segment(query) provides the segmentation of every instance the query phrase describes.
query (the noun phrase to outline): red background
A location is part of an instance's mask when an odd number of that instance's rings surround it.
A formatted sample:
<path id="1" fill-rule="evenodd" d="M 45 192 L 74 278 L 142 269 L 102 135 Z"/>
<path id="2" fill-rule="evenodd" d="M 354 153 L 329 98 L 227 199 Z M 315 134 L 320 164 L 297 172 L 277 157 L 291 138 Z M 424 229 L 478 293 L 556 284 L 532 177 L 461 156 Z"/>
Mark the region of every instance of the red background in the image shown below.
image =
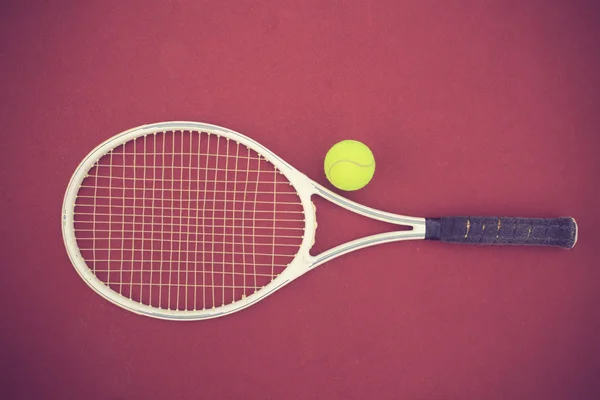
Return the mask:
<path id="1" fill-rule="evenodd" d="M 1 171 L 2 357 L 4 399 L 294 399 L 298 398 L 391 399 L 591 399 L 600 396 L 600 328 L 597 249 L 599 157 L 600 93 L 599 7 L 592 1 L 221 1 L 3 1 L 0 6 Z M 252 308 L 226 318 L 192 323 L 168 322 L 137 316 L 111 305 L 92 292 L 75 273 L 64 250 L 60 227 L 62 196 L 74 168 L 93 147 L 114 134 L 137 125 L 165 120 L 195 120 L 223 125 L 257 139 L 317 182 L 326 183 L 322 168 L 324 153 L 339 139 L 358 139 L 370 145 L 377 159 L 377 171 L 371 185 L 347 197 L 370 206 L 409 215 L 428 216 L 463 214 L 545 216 L 573 215 L 580 224 L 580 239 L 574 250 L 539 248 L 484 248 L 417 242 L 384 245 L 335 259 Z M 318 251 L 381 227 L 319 203 Z"/>

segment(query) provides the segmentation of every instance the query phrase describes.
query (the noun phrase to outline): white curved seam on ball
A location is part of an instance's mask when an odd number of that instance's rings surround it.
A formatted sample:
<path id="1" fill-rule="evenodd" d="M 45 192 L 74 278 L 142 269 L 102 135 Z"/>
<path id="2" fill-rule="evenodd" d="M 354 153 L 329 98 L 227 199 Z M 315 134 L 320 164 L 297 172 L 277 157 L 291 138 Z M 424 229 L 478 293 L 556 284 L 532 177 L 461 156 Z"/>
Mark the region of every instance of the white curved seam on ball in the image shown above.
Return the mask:
<path id="1" fill-rule="evenodd" d="M 350 160 L 341 160 L 337 161 L 330 166 L 327 172 L 328 175 L 332 174 L 331 173 L 331 171 L 336 164 L 343 162 L 348 162 L 360 167 L 369 167 L 374 165 L 375 163 L 375 161 L 374 161 L 370 164 L 366 165 L 360 164 L 354 161 Z"/>

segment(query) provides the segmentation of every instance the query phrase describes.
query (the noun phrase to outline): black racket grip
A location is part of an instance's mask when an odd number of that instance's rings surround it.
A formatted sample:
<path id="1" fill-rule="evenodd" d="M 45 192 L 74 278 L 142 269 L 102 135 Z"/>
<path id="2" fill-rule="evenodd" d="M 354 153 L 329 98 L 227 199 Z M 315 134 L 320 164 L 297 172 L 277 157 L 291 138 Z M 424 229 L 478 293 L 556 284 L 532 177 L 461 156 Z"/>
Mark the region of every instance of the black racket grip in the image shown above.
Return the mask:
<path id="1" fill-rule="evenodd" d="M 552 246 L 566 248 L 571 248 L 575 245 L 577 238 L 577 223 L 572 217 L 546 218 L 483 217 L 443 217 L 441 218 L 426 218 L 426 239 L 455 243 L 490 245 L 519 245 Z"/>

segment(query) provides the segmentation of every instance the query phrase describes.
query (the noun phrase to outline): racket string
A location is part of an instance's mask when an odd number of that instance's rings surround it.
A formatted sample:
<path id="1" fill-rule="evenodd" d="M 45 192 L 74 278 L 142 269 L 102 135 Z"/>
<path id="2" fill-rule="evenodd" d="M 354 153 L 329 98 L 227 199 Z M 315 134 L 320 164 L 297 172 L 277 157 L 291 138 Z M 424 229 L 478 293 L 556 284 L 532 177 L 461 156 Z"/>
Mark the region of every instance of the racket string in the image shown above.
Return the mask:
<path id="1" fill-rule="evenodd" d="M 97 277 L 112 289 L 135 301 L 156 307 L 178 310 L 193 310 L 217 307 L 246 298 L 283 272 L 296 255 L 303 238 L 304 218 L 293 218 L 304 212 L 300 200 L 284 175 L 259 154 L 235 141 L 211 133 L 171 131 L 147 136 L 123 144 L 99 159 L 82 183 L 76 202 L 75 227 L 81 254 Z"/>

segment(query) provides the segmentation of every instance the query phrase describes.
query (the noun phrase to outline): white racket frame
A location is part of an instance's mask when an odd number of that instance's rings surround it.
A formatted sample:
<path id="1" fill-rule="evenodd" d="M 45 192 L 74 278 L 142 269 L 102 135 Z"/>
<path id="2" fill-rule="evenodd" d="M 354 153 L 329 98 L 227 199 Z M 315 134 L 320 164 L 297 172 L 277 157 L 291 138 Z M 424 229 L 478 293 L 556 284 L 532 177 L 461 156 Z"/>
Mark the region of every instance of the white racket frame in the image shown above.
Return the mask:
<path id="1" fill-rule="evenodd" d="M 367 207 L 344 198 L 310 179 L 265 147 L 248 137 L 232 130 L 211 124 L 197 122 L 173 121 L 140 126 L 123 132 L 102 143 L 86 156 L 77 168 L 68 185 L 64 199 L 62 215 L 62 233 L 67 252 L 72 263 L 81 278 L 100 296 L 116 305 L 134 313 L 156 318 L 181 321 L 190 320 L 202 320 L 224 316 L 243 309 L 263 299 L 292 281 L 318 266 L 332 259 L 355 250 L 379 244 L 405 240 L 417 240 L 425 238 L 425 219 L 394 214 Z M 149 306 L 130 299 L 111 289 L 98 278 L 87 265 L 78 247 L 74 227 L 74 210 L 78 191 L 89 171 L 99 159 L 113 149 L 135 138 L 168 131 L 192 131 L 218 135 L 235 141 L 255 151 L 276 167 L 289 181 L 296 190 L 302 203 L 305 219 L 305 229 L 301 245 L 297 254 L 291 263 L 267 285 L 244 298 L 223 306 L 200 310 L 171 310 Z M 314 243 L 317 225 L 316 216 L 316 209 L 310 198 L 315 194 L 337 205 L 357 214 L 373 219 L 404 226 L 411 226 L 412 230 L 395 231 L 368 236 L 342 244 L 315 256 L 310 255 L 310 250 Z"/>

